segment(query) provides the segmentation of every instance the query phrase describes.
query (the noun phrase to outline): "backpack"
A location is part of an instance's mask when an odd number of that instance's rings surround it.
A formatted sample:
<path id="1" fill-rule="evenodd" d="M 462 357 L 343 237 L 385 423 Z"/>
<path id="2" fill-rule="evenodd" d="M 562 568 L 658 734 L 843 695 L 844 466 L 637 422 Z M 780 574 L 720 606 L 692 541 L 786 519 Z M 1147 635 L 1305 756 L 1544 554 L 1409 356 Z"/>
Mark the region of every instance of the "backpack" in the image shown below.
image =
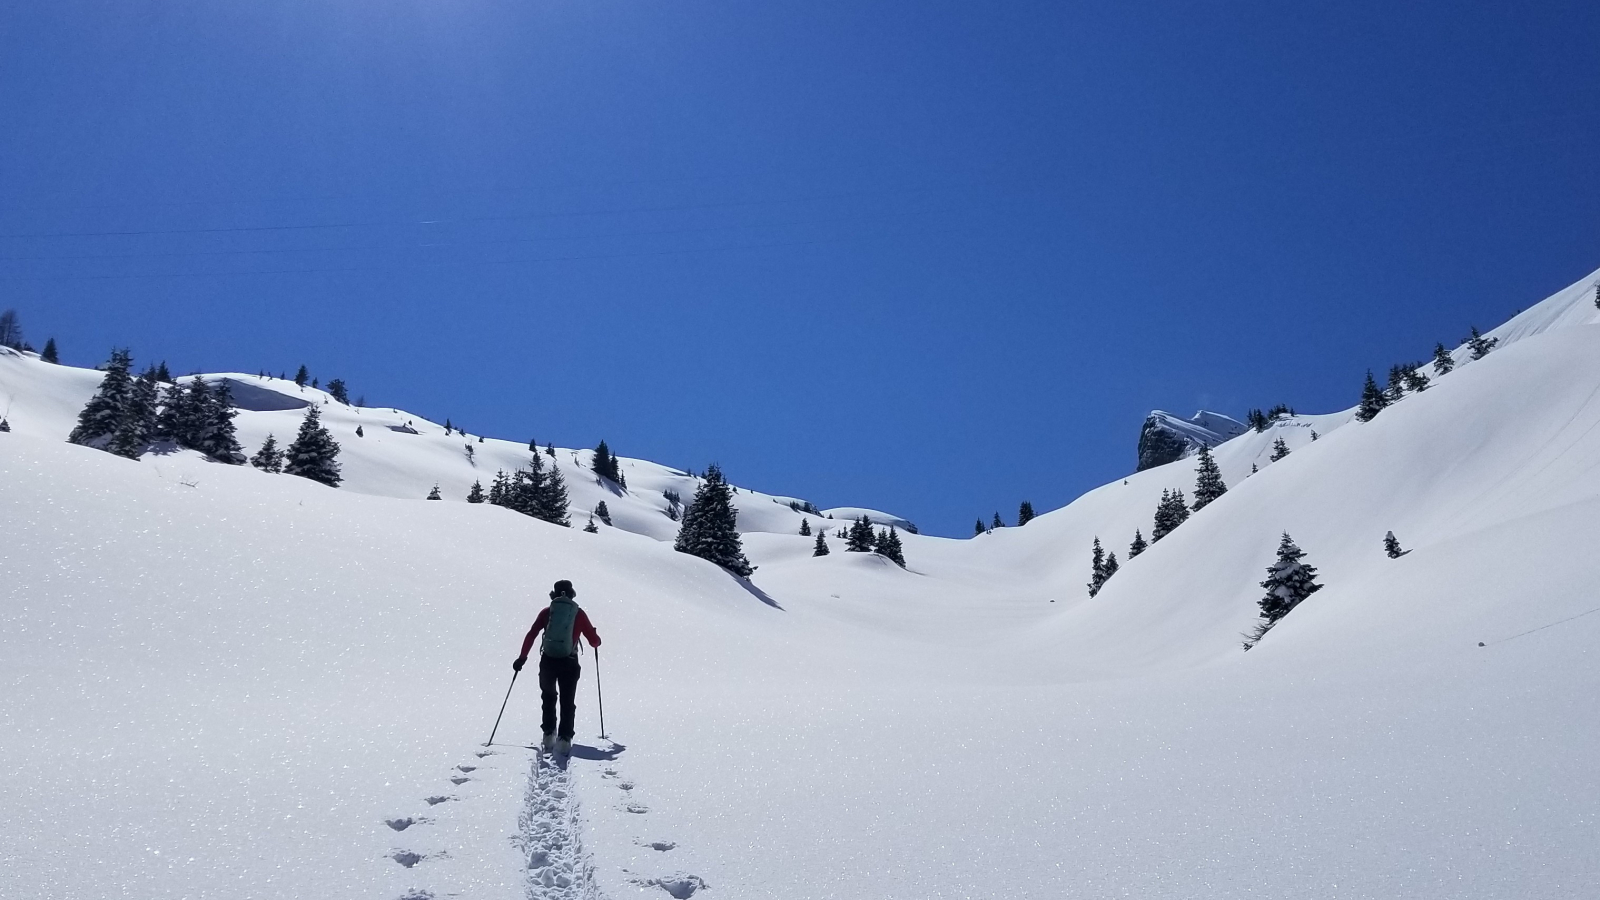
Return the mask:
<path id="1" fill-rule="evenodd" d="M 562 658 L 574 656 L 576 652 L 574 629 L 579 608 L 574 599 L 564 596 L 559 596 L 552 599 L 548 610 L 549 615 L 542 642 L 541 653 L 545 656 Z"/>

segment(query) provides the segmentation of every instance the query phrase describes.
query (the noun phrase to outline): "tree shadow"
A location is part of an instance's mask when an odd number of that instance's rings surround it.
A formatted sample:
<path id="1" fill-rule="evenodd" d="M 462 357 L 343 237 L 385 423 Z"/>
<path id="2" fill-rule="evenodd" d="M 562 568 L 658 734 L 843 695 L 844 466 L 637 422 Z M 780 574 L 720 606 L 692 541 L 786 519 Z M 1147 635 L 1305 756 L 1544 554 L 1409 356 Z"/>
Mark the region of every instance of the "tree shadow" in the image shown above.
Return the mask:
<path id="1" fill-rule="evenodd" d="M 738 585 L 753 596 L 770 607 L 784 612 L 783 607 L 773 598 L 748 579 L 740 576 L 733 576 Z"/>

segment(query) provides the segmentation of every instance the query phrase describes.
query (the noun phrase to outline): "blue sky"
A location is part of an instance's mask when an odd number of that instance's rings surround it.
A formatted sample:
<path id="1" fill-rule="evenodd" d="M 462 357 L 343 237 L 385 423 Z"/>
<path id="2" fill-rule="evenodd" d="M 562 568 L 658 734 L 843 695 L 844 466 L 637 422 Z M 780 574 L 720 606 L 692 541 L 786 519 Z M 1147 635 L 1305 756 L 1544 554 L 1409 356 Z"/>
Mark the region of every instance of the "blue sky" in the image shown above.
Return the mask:
<path id="1" fill-rule="evenodd" d="M 0 23 L 0 302 L 18 310 L 30 340 L 56 336 L 68 363 L 95 364 L 116 344 L 180 370 L 310 370 L 366 396 L 497 436 L 587 447 L 604 437 L 618 453 L 698 468 L 717 460 L 736 482 L 834 505 L 876 505 L 950 535 L 1026 499 L 1045 510 L 1132 469 L 1138 426 L 1149 409 L 1243 411 L 1284 401 L 1305 412 L 1351 406 L 1363 376 L 1495 323 L 1600 265 L 1600 10 L 1592 3 L 767 3 L 292 0 L 254 4 L 61 1 L 6 5 Z"/>

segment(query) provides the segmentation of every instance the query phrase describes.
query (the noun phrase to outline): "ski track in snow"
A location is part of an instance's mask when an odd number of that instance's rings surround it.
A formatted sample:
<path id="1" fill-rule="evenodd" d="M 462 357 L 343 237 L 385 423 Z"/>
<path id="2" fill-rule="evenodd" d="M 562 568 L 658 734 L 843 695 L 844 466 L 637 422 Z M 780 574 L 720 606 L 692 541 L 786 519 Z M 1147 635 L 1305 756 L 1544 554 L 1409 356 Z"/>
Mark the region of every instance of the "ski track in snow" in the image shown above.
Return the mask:
<path id="1" fill-rule="evenodd" d="M 524 808 L 518 820 L 528 869 L 528 897 L 532 900 L 600 900 L 602 896 L 595 881 L 593 860 L 583 848 L 581 811 L 573 789 L 568 759 L 559 761 L 536 751 L 532 764 Z"/>

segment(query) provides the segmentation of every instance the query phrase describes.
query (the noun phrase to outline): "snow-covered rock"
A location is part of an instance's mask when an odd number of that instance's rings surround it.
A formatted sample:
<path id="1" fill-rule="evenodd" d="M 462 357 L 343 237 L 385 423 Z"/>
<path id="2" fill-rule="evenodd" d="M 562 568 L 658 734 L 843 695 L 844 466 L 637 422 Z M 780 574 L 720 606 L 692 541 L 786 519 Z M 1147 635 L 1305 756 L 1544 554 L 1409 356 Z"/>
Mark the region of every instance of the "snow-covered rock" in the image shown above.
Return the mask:
<path id="1" fill-rule="evenodd" d="M 1185 457 L 1202 446 L 1213 447 L 1242 433 L 1248 428 L 1245 424 L 1223 414 L 1202 410 L 1186 420 L 1161 410 L 1153 410 L 1142 425 L 1138 445 L 1138 471 L 1169 463 Z"/>

